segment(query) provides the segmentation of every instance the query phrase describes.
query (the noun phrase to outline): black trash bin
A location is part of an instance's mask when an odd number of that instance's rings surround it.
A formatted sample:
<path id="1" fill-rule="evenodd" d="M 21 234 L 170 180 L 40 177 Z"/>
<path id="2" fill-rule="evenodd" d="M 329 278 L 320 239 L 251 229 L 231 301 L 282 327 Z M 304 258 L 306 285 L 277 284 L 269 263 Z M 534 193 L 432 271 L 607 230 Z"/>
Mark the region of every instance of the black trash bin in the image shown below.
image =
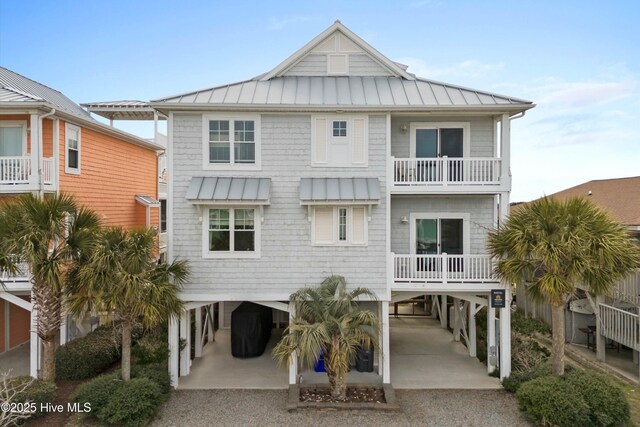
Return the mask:
<path id="1" fill-rule="evenodd" d="M 356 370 L 359 372 L 373 372 L 374 368 L 374 350 L 371 346 L 368 350 L 362 347 L 359 347 L 357 351 L 356 364 Z"/>
<path id="2" fill-rule="evenodd" d="M 243 302 L 240 306 L 233 311 L 231 315 L 231 338 L 232 356 L 239 358 L 248 358 L 261 356 L 264 352 L 271 335 L 272 323 L 272 309 L 264 306 L 248 302 Z"/>

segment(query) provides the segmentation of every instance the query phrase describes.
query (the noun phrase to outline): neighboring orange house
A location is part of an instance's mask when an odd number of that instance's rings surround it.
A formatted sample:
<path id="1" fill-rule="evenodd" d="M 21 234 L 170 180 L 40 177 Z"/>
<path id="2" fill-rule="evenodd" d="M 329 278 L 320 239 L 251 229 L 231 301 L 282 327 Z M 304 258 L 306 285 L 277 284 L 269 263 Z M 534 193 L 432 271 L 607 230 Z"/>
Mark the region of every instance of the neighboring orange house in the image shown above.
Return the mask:
<path id="1" fill-rule="evenodd" d="M 0 201 L 28 192 L 44 195 L 63 192 L 73 195 L 77 202 L 98 212 L 105 225 L 120 225 L 128 228 L 139 227 L 159 227 L 158 176 L 157 156 L 163 147 L 99 122 L 77 104 L 59 92 L 0 66 Z M 27 272 L 16 277 L 2 277 L 5 289 L 0 289 L 0 354 L 29 340 L 30 283 Z M 31 375 L 37 369 L 32 355 Z M 62 330 L 61 340 L 66 341 L 67 331 Z M 38 346 L 32 342 L 32 352 Z"/>

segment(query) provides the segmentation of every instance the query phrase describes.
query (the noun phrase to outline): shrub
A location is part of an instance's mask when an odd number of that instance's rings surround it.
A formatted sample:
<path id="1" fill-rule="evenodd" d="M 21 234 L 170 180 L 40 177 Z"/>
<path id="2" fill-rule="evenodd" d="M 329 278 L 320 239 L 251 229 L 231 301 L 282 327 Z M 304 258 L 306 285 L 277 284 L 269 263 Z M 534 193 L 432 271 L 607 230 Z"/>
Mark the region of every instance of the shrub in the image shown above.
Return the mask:
<path id="1" fill-rule="evenodd" d="M 548 325 L 536 319 L 529 317 L 525 317 L 521 312 L 512 313 L 511 325 L 513 330 L 521 334 L 526 335 L 532 335 L 535 331 L 543 334 L 550 335 L 551 333 L 551 327 Z"/>
<path id="2" fill-rule="evenodd" d="M 132 369 L 132 378 L 146 378 L 152 381 L 158 385 L 163 395 L 168 395 L 171 389 L 171 381 L 167 365 L 165 364 L 151 364 L 147 365 L 134 365 Z"/>
<path id="3" fill-rule="evenodd" d="M 106 405 L 97 414 L 99 419 L 106 422 L 120 426 L 140 426 L 145 425 L 154 414 L 161 400 L 162 392 L 159 385 L 147 378 L 135 378 L 129 381 L 123 382 L 116 389 Z"/>
<path id="4" fill-rule="evenodd" d="M 56 371 L 57 379 L 83 379 L 95 376 L 103 372 L 119 360 L 120 356 L 121 337 L 121 333 L 118 328 L 112 325 L 100 327 L 83 337 L 74 340 L 60 347 L 56 351 Z"/>
<path id="5" fill-rule="evenodd" d="M 91 407 L 91 415 L 98 417 L 103 408 L 107 405 L 111 397 L 123 382 L 118 378 L 118 374 L 112 373 L 114 374 L 103 375 L 96 378 L 91 381 L 79 386 L 72 398 L 73 401 L 81 404 L 90 403 Z"/>
<path id="6" fill-rule="evenodd" d="M 522 335 L 517 333 L 512 333 L 512 370 L 515 372 L 522 372 L 536 369 L 539 365 L 547 360 L 550 354 L 550 353 L 546 348 L 542 346 L 534 339 L 529 336 Z"/>
<path id="7" fill-rule="evenodd" d="M 566 381 L 571 384 L 572 388 L 580 393 L 590 409 L 591 426 L 612 426 L 621 425 L 627 422 L 630 417 L 630 408 L 624 390 L 611 379 L 602 375 L 578 370 L 574 370 L 566 375 Z"/>
<path id="8" fill-rule="evenodd" d="M 38 379 L 34 379 L 29 376 L 20 376 L 8 380 L 9 386 L 15 389 L 19 389 L 21 385 L 31 382 L 24 390 L 15 395 L 13 401 L 17 403 L 21 403 L 32 402 L 36 404 L 36 411 L 31 417 L 37 417 L 43 414 L 40 409 L 42 403 L 50 403 L 54 402 L 56 395 L 56 385 L 50 382 Z"/>
<path id="9" fill-rule="evenodd" d="M 517 392 L 520 387 L 525 383 L 532 380 L 545 376 L 551 375 L 551 366 L 548 364 L 541 364 L 535 368 L 527 371 L 512 372 L 510 376 L 503 379 L 502 384 L 505 389 L 510 392 L 513 393 Z"/>
<path id="10" fill-rule="evenodd" d="M 168 340 L 166 334 L 159 332 L 153 332 L 141 338 L 132 348 L 132 354 L 137 364 L 152 364 L 164 362 L 168 360 L 169 354 Z"/>
<path id="11" fill-rule="evenodd" d="M 521 385 L 516 394 L 520 409 L 526 412 L 528 417 L 542 425 L 552 425 L 561 427 L 590 426 L 589 406 L 585 401 L 579 390 L 575 389 L 570 383 L 563 378 L 550 375 L 534 379 Z"/>

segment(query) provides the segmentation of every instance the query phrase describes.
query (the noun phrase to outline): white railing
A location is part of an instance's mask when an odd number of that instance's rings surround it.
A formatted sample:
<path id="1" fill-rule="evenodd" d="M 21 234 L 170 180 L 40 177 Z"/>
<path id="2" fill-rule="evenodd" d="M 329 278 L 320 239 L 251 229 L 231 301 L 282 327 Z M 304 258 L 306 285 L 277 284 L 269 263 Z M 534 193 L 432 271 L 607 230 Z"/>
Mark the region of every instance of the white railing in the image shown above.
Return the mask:
<path id="1" fill-rule="evenodd" d="M 449 158 L 445 156 L 441 158 L 393 158 L 393 177 L 394 185 L 401 186 L 424 185 L 500 185 L 500 178 L 501 158 Z"/>
<path id="2" fill-rule="evenodd" d="M 21 263 L 17 265 L 17 272 L 10 274 L 6 272 L 0 272 L 0 281 L 4 283 L 29 281 L 31 277 L 30 275 L 29 268 L 27 263 Z"/>
<path id="3" fill-rule="evenodd" d="M 393 273 L 395 282 L 460 282 L 493 282 L 498 281 L 493 273 L 493 264 L 490 255 L 450 255 L 446 254 L 436 255 L 400 255 L 392 254 Z"/>
<path id="4" fill-rule="evenodd" d="M 605 304 L 599 304 L 600 323 L 599 328 L 600 332 L 603 336 L 635 350 L 640 350 L 640 345 L 638 333 L 639 319 L 639 315 Z"/>
<path id="5" fill-rule="evenodd" d="M 631 303 L 635 305 L 640 305 L 640 269 L 620 281 L 616 283 L 612 296 L 614 299 Z"/>
<path id="6" fill-rule="evenodd" d="M 29 184 L 32 176 L 32 162 L 30 156 L 22 156 L 18 157 L 0 157 L 0 185 L 5 184 L 13 185 L 24 184 Z M 54 169 L 54 165 L 53 158 L 44 158 L 42 164 L 42 182 L 47 185 L 53 185 Z"/>

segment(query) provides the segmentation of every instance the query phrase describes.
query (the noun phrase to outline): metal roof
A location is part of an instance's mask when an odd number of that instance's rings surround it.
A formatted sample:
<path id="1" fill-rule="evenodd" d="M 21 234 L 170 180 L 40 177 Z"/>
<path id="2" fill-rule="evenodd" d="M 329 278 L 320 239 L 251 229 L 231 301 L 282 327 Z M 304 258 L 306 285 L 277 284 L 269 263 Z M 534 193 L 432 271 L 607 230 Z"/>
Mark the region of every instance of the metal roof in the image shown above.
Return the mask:
<path id="1" fill-rule="evenodd" d="M 43 101 L 49 103 L 55 108 L 80 117 L 91 119 L 90 114 L 60 92 L 5 68 L 0 66 L 0 88 L 3 89 L 3 95 L 0 96 L 0 101 L 7 102 L 24 102 Z M 8 97 L 10 92 L 23 96 L 19 97 L 14 95 L 14 99 L 2 99 L 3 96 Z"/>
<path id="2" fill-rule="evenodd" d="M 232 203 L 236 202 L 245 203 L 250 202 L 253 204 L 269 204 L 270 190 L 271 182 L 270 178 L 225 177 L 193 177 L 187 190 L 186 199 L 196 203 Z"/>
<path id="3" fill-rule="evenodd" d="M 160 202 L 151 196 L 147 195 L 136 194 L 135 197 L 136 202 L 137 202 L 145 206 L 152 207 L 160 207 Z"/>
<path id="4" fill-rule="evenodd" d="M 378 178 L 302 178 L 300 182 L 300 198 L 302 203 L 339 201 L 344 202 L 348 201 L 357 202 L 378 202 L 381 196 L 380 185 Z"/>
<path id="5" fill-rule="evenodd" d="M 111 120 L 152 120 L 155 118 L 154 113 L 155 110 L 150 106 L 148 102 L 136 100 L 122 100 L 120 101 L 94 102 L 88 103 L 82 103 L 81 106 L 85 107 L 88 111 Z"/>
<path id="6" fill-rule="evenodd" d="M 436 107 L 461 106 L 492 106 L 533 104 L 529 101 L 420 78 L 409 80 L 399 77 L 335 76 L 287 76 L 273 78 L 269 80 L 249 80 L 160 99 L 152 102 L 191 105 L 249 106 L 272 106 L 365 107 Z"/>

